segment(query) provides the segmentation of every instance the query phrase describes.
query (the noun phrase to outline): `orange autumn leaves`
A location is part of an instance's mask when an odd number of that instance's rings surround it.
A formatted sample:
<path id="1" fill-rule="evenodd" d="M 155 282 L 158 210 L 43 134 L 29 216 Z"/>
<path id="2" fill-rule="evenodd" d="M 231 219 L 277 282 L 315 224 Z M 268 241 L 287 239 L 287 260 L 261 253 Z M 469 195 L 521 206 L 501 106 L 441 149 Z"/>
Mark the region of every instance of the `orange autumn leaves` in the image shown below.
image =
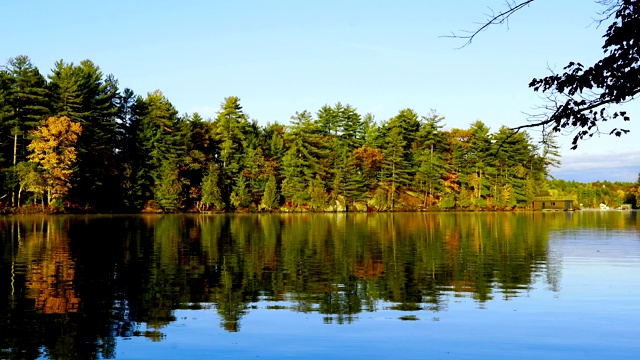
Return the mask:
<path id="1" fill-rule="evenodd" d="M 32 138 L 31 142 L 27 148 L 32 153 L 28 156 L 29 161 L 37 163 L 45 181 L 45 185 L 48 195 L 50 201 L 62 196 L 68 192 L 70 185 L 70 180 L 77 154 L 76 145 L 79 136 L 82 132 L 82 126 L 78 123 L 72 121 L 66 116 L 60 117 L 50 117 L 46 119 L 44 123 L 29 133 Z"/>

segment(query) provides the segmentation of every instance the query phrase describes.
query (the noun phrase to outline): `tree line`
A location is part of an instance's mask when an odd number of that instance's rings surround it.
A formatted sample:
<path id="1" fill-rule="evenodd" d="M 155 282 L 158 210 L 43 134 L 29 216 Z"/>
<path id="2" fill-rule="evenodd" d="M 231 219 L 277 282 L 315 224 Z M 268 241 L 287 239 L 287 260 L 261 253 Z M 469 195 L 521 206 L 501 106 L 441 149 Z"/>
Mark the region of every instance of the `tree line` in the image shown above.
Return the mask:
<path id="1" fill-rule="evenodd" d="M 444 117 L 434 111 L 422 116 L 411 109 L 403 109 L 390 119 L 376 121 L 372 114 L 361 114 L 350 104 L 325 105 L 314 113 L 307 110 L 295 112 L 287 125 L 276 122 L 261 126 L 244 112 L 238 97 L 230 96 L 222 102 L 215 118 L 205 119 L 197 113 L 181 115 L 159 89 L 142 97 L 128 88 L 121 89 L 114 75 L 106 75 L 89 59 L 76 64 L 59 60 L 45 78 L 27 56 L 16 56 L 0 69 L 0 183 L 3 205 L 15 209 L 23 205 L 110 212 L 164 211 L 387 211 L 429 209 L 507 209 L 528 207 L 536 196 L 549 194 L 549 170 L 561 162 L 553 136 L 542 145 L 534 143 L 528 133 L 515 131 L 503 126 L 494 132 L 481 121 L 473 122 L 468 129 L 445 129 Z"/>

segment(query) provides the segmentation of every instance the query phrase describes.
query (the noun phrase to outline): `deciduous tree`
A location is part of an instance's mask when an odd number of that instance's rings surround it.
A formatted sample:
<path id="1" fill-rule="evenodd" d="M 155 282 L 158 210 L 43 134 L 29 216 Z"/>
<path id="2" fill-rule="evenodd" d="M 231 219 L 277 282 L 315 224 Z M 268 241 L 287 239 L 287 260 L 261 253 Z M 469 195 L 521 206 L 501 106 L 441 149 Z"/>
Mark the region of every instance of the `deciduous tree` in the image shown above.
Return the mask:
<path id="1" fill-rule="evenodd" d="M 31 153 L 28 157 L 30 161 L 36 162 L 42 168 L 48 194 L 48 203 L 51 204 L 52 200 L 63 197 L 69 191 L 71 176 L 73 172 L 73 166 L 76 160 L 76 145 L 78 138 L 82 132 L 82 127 L 79 123 L 73 122 L 67 117 L 48 117 L 44 124 L 29 132 L 33 138 L 27 148 Z"/>

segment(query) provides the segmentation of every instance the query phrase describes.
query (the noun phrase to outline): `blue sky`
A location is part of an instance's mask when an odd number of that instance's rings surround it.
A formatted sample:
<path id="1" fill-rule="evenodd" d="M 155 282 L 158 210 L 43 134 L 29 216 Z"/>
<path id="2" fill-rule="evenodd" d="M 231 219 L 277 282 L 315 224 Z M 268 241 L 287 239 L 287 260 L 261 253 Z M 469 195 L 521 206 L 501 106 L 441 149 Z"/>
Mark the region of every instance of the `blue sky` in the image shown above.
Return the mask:
<path id="1" fill-rule="evenodd" d="M 559 71 L 571 60 L 590 65 L 601 57 L 603 27 L 597 28 L 593 21 L 601 7 L 590 0 L 537 0 L 528 8 L 514 15 L 508 26 L 494 27 L 480 34 L 471 45 L 461 49 L 462 40 L 441 37 L 454 31 L 474 29 L 489 7 L 498 10 L 503 8 L 504 0 L 407 0 L 241 1 L 5 1 L 0 7 L 5 16 L 0 25 L 0 61 L 22 54 L 28 55 L 43 74 L 49 74 L 55 61 L 78 62 L 87 58 L 118 79 L 122 88 L 127 87 L 142 95 L 159 88 L 181 113 L 199 112 L 206 117 L 213 117 L 225 96 L 238 95 L 246 113 L 262 125 L 276 121 L 286 124 L 296 111 L 308 110 L 315 113 L 323 104 L 349 103 L 362 114 L 370 112 L 381 122 L 408 107 L 425 116 L 432 108 L 445 117 L 446 128 L 467 128 L 473 121 L 482 120 L 495 131 L 502 125 L 514 126 L 526 123 L 526 113 L 534 113 L 542 101 L 527 85 L 532 78 L 547 76 L 550 68 Z M 634 102 L 626 107 L 634 120 L 626 126 L 633 131 L 622 139 L 604 135 L 581 144 L 577 151 L 569 150 L 571 135 L 561 136 L 563 165 L 553 173 L 556 177 L 581 181 L 608 180 L 635 181 L 640 170 L 640 154 L 636 139 L 640 131 L 640 107 Z M 618 125 L 611 122 L 602 132 Z"/>

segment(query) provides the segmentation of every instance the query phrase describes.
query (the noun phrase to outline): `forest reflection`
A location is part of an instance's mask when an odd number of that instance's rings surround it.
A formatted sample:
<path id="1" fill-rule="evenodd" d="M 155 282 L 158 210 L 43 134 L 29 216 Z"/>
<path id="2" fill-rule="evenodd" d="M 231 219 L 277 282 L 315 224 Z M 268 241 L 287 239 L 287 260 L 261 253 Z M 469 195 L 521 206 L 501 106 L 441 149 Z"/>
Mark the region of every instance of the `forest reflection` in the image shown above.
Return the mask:
<path id="1" fill-rule="evenodd" d="M 342 324 L 357 321 L 358 314 L 383 308 L 407 311 L 446 311 L 450 298 L 462 296 L 474 299 L 480 306 L 493 299 L 508 299 L 525 293 L 536 283 L 545 282 L 553 292 L 558 290 L 559 265 L 549 253 L 549 230 L 578 220 L 570 214 L 514 213 L 417 213 L 357 214 L 192 215 L 6 217 L 0 221 L 2 256 L 0 267 L 1 295 L 0 358 L 37 358 L 43 350 L 48 358 L 62 358 L 71 353 L 92 357 L 113 357 L 117 337 L 145 336 L 155 341 L 163 340 L 163 328 L 175 320 L 175 309 L 209 309 L 218 312 L 222 328 L 230 332 L 240 331 L 243 316 L 257 308 L 321 313 L 326 322 Z"/>

